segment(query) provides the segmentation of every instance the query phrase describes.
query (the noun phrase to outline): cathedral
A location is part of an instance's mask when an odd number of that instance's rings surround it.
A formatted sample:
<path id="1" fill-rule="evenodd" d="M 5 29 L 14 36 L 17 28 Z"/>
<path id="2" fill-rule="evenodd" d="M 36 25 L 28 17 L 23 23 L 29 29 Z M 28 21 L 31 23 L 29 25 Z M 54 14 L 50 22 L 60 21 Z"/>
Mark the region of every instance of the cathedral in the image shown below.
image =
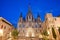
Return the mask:
<path id="1" fill-rule="evenodd" d="M 46 13 L 44 22 L 41 21 L 39 13 L 38 13 L 37 18 L 35 19 L 34 16 L 32 15 L 32 12 L 30 8 L 28 8 L 28 11 L 25 19 L 22 17 L 22 13 L 20 13 L 20 17 L 18 21 L 17 29 L 19 33 L 18 35 L 19 36 L 19 40 L 42 40 L 44 38 L 45 34 L 49 36 L 46 37 L 50 40 L 55 40 L 56 39 L 56 40 L 60 40 L 60 31 L 59 31 L 60 30 L 60 17 L 53 17 L 52 13 Z M 53 33 L 53 28 L 55 32 Z M 45 34 L 44 33 L 45 32 Z M 46 32 L 45 31 L 46 31 Z M 55 35 L 54 35 L 55 34 Z M 31 39 L 32 38 L 32 39 Z"/>
<path id="2" fill-rule="evenodd" d="M 59 38 L 60 36 L 59 37 L 60 33 L 59 29 L 60 27 L 60 17 L 54 17 L 53 18 L 52 13 L 47 13 L 45 16 L 45 21 L 43 22 L 41 21 L 40 16 L 38 13 L 36 20 L 35 18 L 34 18 L 30 9 L 29 7 L 26 18 L 24 19 L 22 16 L 22 12 L 20 15 L 19 21 L 18 22 L 17 29 L 19 33 L 18 37 L 19 35 L 19 40 L 42 40 L 43 36 L 44 37 L 42 33 L 46 30 L 45 34 L 47 31 L 48 36 L 46 37 L 51 40 L 55 40 L 53 35 L 54 35 L 52 31 L 53 31 L 52 28 L 54 29 L 56 36 L 55 34 L 56 40 L 60 40 Z"/>
<path id="3" fill-rule="evenodd" d="M 40 37 L 38 35 L 42 32 L 41 28 L 42 30 L 42 22 L 40 18 L 40 15 L 38 13 L 37 18 L 38 19 L 34 19 L 34 18 L 30 9 L 29 7 L 26 18 L 24 19 L 23 20 L 22 13 L 20 13 L 20 17 L 18 23 L 17 28 L 19 32 L 19 37 Z"/>

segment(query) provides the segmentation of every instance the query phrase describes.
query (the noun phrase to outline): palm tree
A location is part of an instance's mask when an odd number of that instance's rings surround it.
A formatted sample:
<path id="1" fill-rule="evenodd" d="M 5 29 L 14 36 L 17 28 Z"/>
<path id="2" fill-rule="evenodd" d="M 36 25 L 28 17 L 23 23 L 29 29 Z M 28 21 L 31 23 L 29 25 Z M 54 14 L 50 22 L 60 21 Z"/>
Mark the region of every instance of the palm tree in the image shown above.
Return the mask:
<path id="1" fill-rule="evenodd" d="M 15 29 L 14 29 L 11 34 L 13 39 L 17 39 L 18 37 L 18 31 Z"/>

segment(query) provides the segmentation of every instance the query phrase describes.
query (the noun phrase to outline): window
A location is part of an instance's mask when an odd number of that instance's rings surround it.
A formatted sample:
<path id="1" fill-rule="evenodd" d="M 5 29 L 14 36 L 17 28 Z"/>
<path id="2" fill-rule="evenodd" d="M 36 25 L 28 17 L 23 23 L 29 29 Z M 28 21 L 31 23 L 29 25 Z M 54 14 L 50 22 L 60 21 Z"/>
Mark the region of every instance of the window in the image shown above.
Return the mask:
<path id="1" fill-rule="evenodd" d="M 41 25 L 38 26 L 41 27 Z"/>
<path id="2" fill-rule="evenodd" d="M 1 30 L 3 27 L 3 25 L 1 25 Z"/>
<path id="3" fill-rule="evenodd" d="M 25 25 L 24 24 L 20 24 L 19 27 L 23 27 L 24 29 Z"/>
<path id="4" fill-rule="evenodd" d="M 24 34 L 24 29 L 23 32 Z"/>
<path id="5" fill-rule="evenodd" d="M 39 25 L 36 23 L 35 27 L 37 28 Z"/>
<path id="6" fill-rule="evenodd" d="M 3 28 L 6 29 L 6 26 Z"/>
<path id="7" fill-rule="evenodd" d="M 52 32 L 53 38 L 57 39 L 55 38 L 57 37 L 54 29 L 52 26 Z"/>
<path id="8" fill-rule="evenodd" d="M 56 17 L 55 20 L 56 22 Z"/>
<path id="9" fill-rule="evenodd" d="M 21 27 L 21 25 L 18 26 Z"/>
<path id="10" fill-rule="evenodd" d="M 31 19 L 31 16 L 29 16 L 29 19 Z"/>
<path id="11" fill-rule="evenodd" d="M 23 25 L 22 23 L 21 27 L 25 27 L 24 23 Z"/>
<path id="12" fill-rule="evenodd" d="M 60 26 L 58 29 L 60 35 Z"/>
<path id="13" fill-rule="evenodd" d="M 9 29 L 10 31 L 10 28 Z"/>
<path id="14" fill-rule="evenodd" d="M 34 26 L 37 28 L 37 25 Z"/>
<path id="15" fill-rule="evenodd" d="M 47 21 L 47 18 L 46 19 Z"/>
<path id="16" fill-rule="evenodd" d="M 37 30 L 36 31 L 37 33 Z"/>

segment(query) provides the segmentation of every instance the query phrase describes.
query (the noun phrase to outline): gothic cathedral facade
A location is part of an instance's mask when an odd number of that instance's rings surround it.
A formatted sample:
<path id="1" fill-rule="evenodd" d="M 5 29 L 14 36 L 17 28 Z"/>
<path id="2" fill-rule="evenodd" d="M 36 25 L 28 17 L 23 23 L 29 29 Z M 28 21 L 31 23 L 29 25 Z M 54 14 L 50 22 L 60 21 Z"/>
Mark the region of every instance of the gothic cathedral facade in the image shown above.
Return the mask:
<path id="1" fill-rule="evenodd" d="M 42 29 L 41 23 L 42 25 L 42 22 L 40 18 L 40 15 L 38 13 L 37 18 L 38 19 L 34 19 L 34 18 L 30 9 L 28 9 L 28 11 L 27 15 L 25 19 L 23 19 L 22 14 L 21 12 L 20 17 L 18 23 L 17 28 L 19 32 L 19 36 L 22 37 L 22 36 L 25 37 L 38 37 L 38 34 L 42 32 L 41 28 Z"/>

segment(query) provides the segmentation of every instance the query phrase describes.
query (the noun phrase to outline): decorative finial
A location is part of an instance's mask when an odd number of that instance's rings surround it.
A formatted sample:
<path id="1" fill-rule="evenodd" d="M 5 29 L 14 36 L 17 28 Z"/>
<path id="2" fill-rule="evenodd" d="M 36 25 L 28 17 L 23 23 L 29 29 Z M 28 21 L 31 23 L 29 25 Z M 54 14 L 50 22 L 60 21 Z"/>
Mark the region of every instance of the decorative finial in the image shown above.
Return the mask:
<path id="1" fill-rule="evenodd" d="M 31 9 L 31 6 L 29 2 L 28 6 L 28 10 L 30 13 Z"/>
<path id="2" fill-rule="evenodd" d="M 30 3 L 28 5 L 28 14 L 32 14 Z"/>
<path id="3" fill-rule="evenodd" d="M 22 17 L 22 11 L 20 14 L 20 17 Z"/>
<path id="4" fill-rule="evenodd" d="M 37 17 L 40 17 L 39 12 L 38 13 Z"/>

